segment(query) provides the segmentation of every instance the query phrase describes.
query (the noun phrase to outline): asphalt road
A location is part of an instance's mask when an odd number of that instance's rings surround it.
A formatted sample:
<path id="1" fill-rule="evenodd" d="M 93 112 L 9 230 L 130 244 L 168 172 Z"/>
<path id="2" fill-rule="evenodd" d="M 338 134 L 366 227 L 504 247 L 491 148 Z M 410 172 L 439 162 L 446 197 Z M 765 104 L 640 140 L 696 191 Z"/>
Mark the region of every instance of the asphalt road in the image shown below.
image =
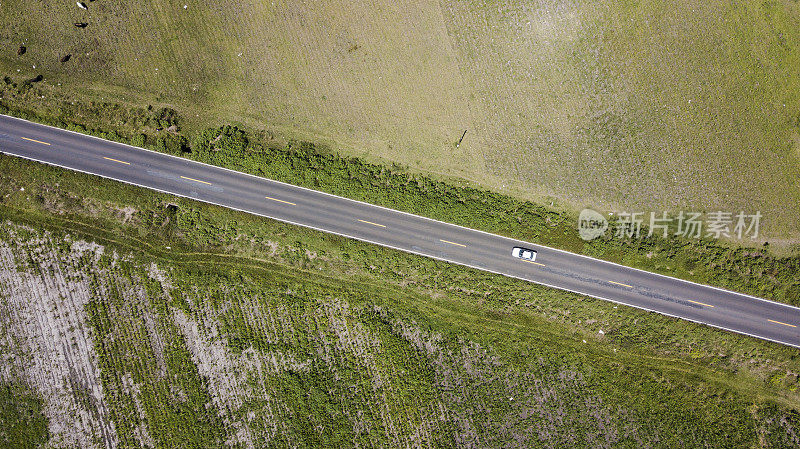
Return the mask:
<path id="1" fill-rule="evenodd" d="M 800 308 L 647 272 L 583 256 L 462 227 L 192 161 L 0 115 L 0 152 L 206 202 L 401 250 L 533 282 L 793 346 L 800 348 Z M 536 263 L 527 262 L 510 256 L 514 245 L 538 250 Z"/>

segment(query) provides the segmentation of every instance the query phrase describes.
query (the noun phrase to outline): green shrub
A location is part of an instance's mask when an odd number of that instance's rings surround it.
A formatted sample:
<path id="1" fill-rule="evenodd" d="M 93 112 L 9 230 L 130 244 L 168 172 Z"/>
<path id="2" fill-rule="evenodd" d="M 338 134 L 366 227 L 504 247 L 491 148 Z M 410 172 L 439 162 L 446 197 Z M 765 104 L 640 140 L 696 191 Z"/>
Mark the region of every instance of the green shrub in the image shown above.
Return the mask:
<path id="1" fill-rule="evenodd" d="M 20 448 L 28 448 L 39 447 L 48 441 L 49 436 L 46 419 L 42 411 L 42 400 L 22 385 L 14 383 L 0 382 L 0 446 L 7 449 Z"/>

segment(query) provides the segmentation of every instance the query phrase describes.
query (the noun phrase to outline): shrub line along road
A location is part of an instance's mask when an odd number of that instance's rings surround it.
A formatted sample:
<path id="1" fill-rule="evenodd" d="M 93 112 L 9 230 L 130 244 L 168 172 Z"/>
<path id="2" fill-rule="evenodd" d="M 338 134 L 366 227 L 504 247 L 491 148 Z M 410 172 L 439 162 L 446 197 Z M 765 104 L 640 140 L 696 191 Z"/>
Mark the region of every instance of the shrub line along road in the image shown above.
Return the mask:
<path id="1" fill-rule="evenodd" d="M 189 160 L 9 117 L 0 115 L 0 149 L 3 153 L 123 182 L 401 250 L 647 310 L 793 346 L 800 348 L 800 308 L 631 268 L 608 262 L 434 220 Z M 515 245 L 536 249 L 538 253 L 535 263 L 513 258 L 510 251 Z"/>

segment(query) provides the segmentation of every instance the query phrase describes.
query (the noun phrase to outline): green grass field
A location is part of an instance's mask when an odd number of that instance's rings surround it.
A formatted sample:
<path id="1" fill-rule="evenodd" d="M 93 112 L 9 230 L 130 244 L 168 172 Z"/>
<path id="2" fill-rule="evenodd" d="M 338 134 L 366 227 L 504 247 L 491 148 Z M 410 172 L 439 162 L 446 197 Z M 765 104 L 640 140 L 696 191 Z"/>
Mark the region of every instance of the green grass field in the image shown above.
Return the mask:
<path id="1" fill-rule="evenodd" d="M 797 447 L 799 363 L 794 349 L 478 271 L 15 158 L 0 155 L 0 351 L 7 361 L 0 376 L 0 441 L 48 442 L 53 446 L 100 446 L 109 441 L 123 447 L 254 447 L 433 446 L 676 447 Z"/>
<path id="2" fill-rule="evenodd" d="M 617 210 L 759 210 L 765 215 L 763 234 L 773 245 L 795 245 L 800 237 L 800 190 L 796 184 L 800 170 L 800 74 L 800 4 L 794 0 L 729 2 L 666 1 L 414 2 L 400 7 L 391 2 L 207 2 L 189 1 L 92 2 L 87 13 L 68 2 L 9 0 L 0 11 L 0 71 L 19 81 L 41 73 L 55 95 L 138 106 L 171 106 L 180 112 L 189 131 L 197 131 L 210 124 L 237 123 L 264 130 L 278 142 L 293 138 L 313 141 L 368 160 L 397 162 L 423 172 L 460 178 L 527 199 L 554 201 L 566 207 Z M 454 144 L 466 128 L 468 134 L 458 149 Z M 84 30 L 71 25 L 79 20 L 90 23 Z M 17 57 L 17 47 L 24 43 L 28 52 Z"/>

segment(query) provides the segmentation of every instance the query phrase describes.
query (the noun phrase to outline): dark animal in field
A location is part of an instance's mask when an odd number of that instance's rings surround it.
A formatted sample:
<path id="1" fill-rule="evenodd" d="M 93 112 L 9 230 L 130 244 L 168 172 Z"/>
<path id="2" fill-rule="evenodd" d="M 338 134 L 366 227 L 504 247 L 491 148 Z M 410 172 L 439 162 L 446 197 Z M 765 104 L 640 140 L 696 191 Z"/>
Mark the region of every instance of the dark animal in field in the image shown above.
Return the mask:
<path id="1" fill-rule="evenodd" d="M 29 80 L 30 83 L 34 83 L 39 82 L 43 80 L 43 76 L 40 74 L 35 77 Z"/>
<path id="2" fill-rule="evenodd" d="M 21 46 L 18 48 L 17 55 L 22 55 L 26 53 L 26 48 L 25 46 Z"/>
<path id="3" fill-rule="evenodd" d="M 68 54 L 64 56 L 60 59 L 61 64 L 62 63 L 64 63 L 70 60 L 71 56 L 71 54 Z"/>
<path id="4" fill-rule="evenodd" d="M 80 28 L 85 28 L 88 24 L 89 23 L 77 22 L 73 24 L 75 25 L 73 26 Z"/>

